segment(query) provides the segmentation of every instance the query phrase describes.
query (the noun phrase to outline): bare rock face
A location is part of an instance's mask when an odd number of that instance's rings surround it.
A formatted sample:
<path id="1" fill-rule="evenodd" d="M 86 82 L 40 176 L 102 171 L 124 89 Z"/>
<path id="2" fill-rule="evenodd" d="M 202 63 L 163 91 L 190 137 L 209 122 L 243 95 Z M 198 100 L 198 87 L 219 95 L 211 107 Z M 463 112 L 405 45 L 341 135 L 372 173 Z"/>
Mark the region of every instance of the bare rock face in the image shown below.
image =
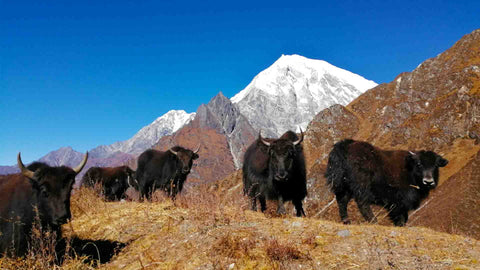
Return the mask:
<path id="1" fill-rule="evenodd" d="M 235 169 L 241 167 L 244 152 L 249 145 L 255 138 L 255 132 L 246 119 L 232 102 L 221 93 L 220 93 L 207 104 L 202 104 L 198 109 L 194 120 L 180 129 L 172 135 L 161 138 L 154 148 L 161 150 L 165 150 L 177 144 L 192 149 L 200 145 L 199 159 L 195 161 L 195 167 L 192 171 L 188 179 L 188 183 L 209 182 L 221 179 L 235 171 Z"/>
<path id="2" fill-rule="evenodd" d="M 243 161 L 243 155 L 246 149 L 254 140 L 258 132 L 255 131 L 249 123 L 245 116 L 242 115 L 237 107 L 227 98 L 220 92 L 207 104 L 202 104 L 197 111 L 196 122 L 192 125 L 199 128 L 211 128 L 216 130 L 217 132 L 226 136 L 236 168 L 240 168 Z"/>
<path id="3" fill-rule="evenodd" d="M 470 212 L 469 216 L 462 217 L 456 209 L 468 209 L 472 201 L 478 203 L 478 196 L 474 191 L 465 193 L 461 188 L 452 188 L 458 185 L 476 190 L 473 181 L 480 179 L 474 177 L 478 164 L 477 160 L 480 148 L 478 134 L 480 134 L 480 30 L 465 36 L 450 49 L 434 58 L 427 60 L 411 72 L 402 73 L 389 83 L 380 85 L 366 92 L 345 107 L 332 107 L 319 113 L 309 125 L 305 145 L 309 169 L 310 194 L 327 194 L 323 174 L 325 170 L 328 156 L 334 142 L 347 138 L 367 141 L 379 147 L 387 149 L 432 150 L 444 155 L 451 163 L 440 171 L 440 185 L 431 197 L 431 201 L 419 211 L 415 224 L 425 224 L 440 229 L 440 227 L 432 224 L 442 224 L 445 215 L 432 213 L 457 213 L 459 233 L 468 234 L 466 226 L 460 220 L 467 218 L 477 221 L 479 211 Z M 307 204 L 320 217 L 338 220 L 338 211 L 335 204 L 320 213 L 323 208 L 334 197 L 330 196 L 317 196 L 317 199 L 307 198 Z M 462 198 L 451 204 L 441 203 L 437 191 L 444 198 L 449 196 Z M 474 237 L 480 238 L 480 230 L 477 230 Z M 351 212 L 359 212 L 354 207 Z"/>

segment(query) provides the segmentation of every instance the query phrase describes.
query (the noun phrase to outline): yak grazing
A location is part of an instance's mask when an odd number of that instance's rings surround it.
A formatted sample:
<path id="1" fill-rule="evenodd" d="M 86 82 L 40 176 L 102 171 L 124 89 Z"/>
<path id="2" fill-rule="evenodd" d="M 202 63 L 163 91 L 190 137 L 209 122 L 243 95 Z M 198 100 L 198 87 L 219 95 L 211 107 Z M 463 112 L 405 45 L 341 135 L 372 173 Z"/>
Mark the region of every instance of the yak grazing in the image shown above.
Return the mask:
<path id="1" fill-rule="evenodd" d="M 107 201 L 111 201 L 120 200 L 125 197 L 125 192 L 130 186 L 138 190 L 138 186 L 135 177 L 135 171 L 131 170 L 128 166 L 120 166 L 118 167 L 93 167 L 89 168 L 85 174 L 82 179 L 82 186 L 93 187 L 97 184 L 101 185 L 101 188 L 104 196 Z"/>
<path id="2" fill-rule="evenodd" d="M 35 162 L 26 168 L 21 160 L 20 153 L 18 154 L 17 161 L 21 173 L 6 176 L 0 184 L 0 254 L 5 254 L 13 256 L 22 256 L 26 254 L 31 243 L 31 231 L 34 223 L 40 225 L 43 230 L 48 230 L 56 234 L 58 240 L 61 236 L 61 225 L 66 223 L 71 218 L 70 205 L 70 195 L 75 180 L 75 176 L 80 172 L 86 163 L 88 158 L 88 151 L 80 165 L 73 169 L 65 166 L 57 167 L 51 167 L 43 163 Z"/>
<path id="3" fill-rule="evenodd" d="M 251 200 L 251 209 L 256 212 L 257 206 L 257 197 L 259 201 L 263 213 L 266 209 L 266 199 L 278 201 L 277 214 L 285 214 L 284 202 L 288 201 L 292 201 L 296 209 L 296 216 L 305 216 L 302 204 L 302 200 L 307 196 L 305 160 L 301 143 L 303 140 L 303 131 L 300 138 L 292 131 L 288 131 L 278 139 L 263 139 L 259 133 L 259 138 L 250 145 L 245 154 L 243 168 L 243 188 L 244 194 L 249 196 Z"/>
<path id="4" fill-rule="evenodd" d="M 200 146 L 194 151 L 179 146 L 175 146 L 164 152 L 151 149 L 145 151 L 139 156 L 137 164 L 136 178 L 138 183 L 141 201 L 146 196 L 147 200 L 151 200 L 151 196 L 156 189 L 161 189 L 165 191 L 167 195 L 173 198 L 180 192 L 181 192 L 185 181 L 193 165 L 193 161 L 199 157 L 198 153 Z"/>
<path id="5" fill-rule="evenodd" d="M 439 168 L 447 165 L 448 161 L 432 151 L 418 151 L 414 152 L 401 150 L 391 151 L 382 150 L 366 142 L 357 141 L 346 139 L 335 144 L 329 155 L 329 159 L 325 176 L 332 192 L 335 194 L 341 220 L 346 224 L 350 223 L 347 211 L 347 205 L 353 197 L 364 219 L 370 222 L 377 222 L 370 207 L 371 204 L 382 206 L 388 211 L 389 217 L 396 226 L 404 226 L 408 219 L 408 211 L 418 208 L 421 203 L 437 185 L 439 176 Z"/>

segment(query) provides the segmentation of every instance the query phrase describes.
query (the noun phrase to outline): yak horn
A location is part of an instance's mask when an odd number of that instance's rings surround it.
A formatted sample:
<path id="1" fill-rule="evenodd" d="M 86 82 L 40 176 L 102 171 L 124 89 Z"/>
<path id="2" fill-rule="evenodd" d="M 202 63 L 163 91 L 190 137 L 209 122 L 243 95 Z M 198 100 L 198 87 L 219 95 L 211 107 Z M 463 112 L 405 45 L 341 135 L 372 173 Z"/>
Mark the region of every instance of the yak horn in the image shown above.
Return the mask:
<path id="1" fill-rule="evenodd" d="M 87 162 L 88 156 L 88 152 L 87 150 L 86 154 L 81 162 L 77 167 L 73 168 L 74 172 L 77 174 L 81 171 L 86 164 Z"/>
<path id="2" fill-rule="evenodd" d="M 169 150 L 172 154 L 176 155 L 179 153 L 176 151 L 172 150 L 172 148 L 169 149 Z"/>
<path id="3" fill-rule="evenodd" d="M 411 151 L 410 151 L 408 152 L 413 156 L 417 155 L 413 152 Z"/>
<path id="4" fill-rule="evenodd" d="M 261 129 L 259 132 L 259 138 L 262 143 L 267 146 L 270 146 L 271 144 L 271 143 L 263 139 L 261 135 Z"/>
<path id="5" fill-rule="evenodd" d="M 21 159 L 21 155 L 19 151 L 17 158 L 17 164 L 21 171 L 22 175 L 23 175 L 31 179 L 34 179 L 34 172 L 26 168 L 23 163 Z"/>
<path id="6" fill-rule="evenodd" d="M 292 143 L 295 145 L 297 145 L 303 141 L 304 137 L 303 131 L 302 130 L 300 126 L 301 137 L 297 140 Z"/>
<path id="7" fill-rule="evenodd" d="M 200 143 L 197 148 L 195 148 L 197 149 L 192 152 L 195 154 L 197 154 L 199 152 L 201 145 Z"/>

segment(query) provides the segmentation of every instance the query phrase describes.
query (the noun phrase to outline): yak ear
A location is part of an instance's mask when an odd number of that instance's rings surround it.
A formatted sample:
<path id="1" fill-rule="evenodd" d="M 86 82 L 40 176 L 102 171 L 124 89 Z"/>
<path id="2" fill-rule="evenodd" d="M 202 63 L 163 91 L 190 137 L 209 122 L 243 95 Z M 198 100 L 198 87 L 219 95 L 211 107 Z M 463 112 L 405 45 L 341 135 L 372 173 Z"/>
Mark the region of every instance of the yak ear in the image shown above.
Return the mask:
<path id="1" fill-rule="evenodd" d="M 450 162 L 446 159 L 445 159 L 439 155 L 437 155 L 437 159 L 436 163 L 438 166 L 439 167 L 444 167 Z"/>
<path id="2" fill-rule="evenodd" d="M 192 155 L 192 159 L 194 160 L 199 158 L 199 155 L 195 153 Z"/>

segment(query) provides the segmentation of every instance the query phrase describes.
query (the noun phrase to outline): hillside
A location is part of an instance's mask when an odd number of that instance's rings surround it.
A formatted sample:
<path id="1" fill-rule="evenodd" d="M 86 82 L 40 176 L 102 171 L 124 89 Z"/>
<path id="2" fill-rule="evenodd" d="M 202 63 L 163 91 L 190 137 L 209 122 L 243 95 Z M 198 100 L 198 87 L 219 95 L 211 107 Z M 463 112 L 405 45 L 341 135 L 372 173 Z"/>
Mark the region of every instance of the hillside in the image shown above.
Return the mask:
<path id="1" fill-rule="evenodd" d="M 181 195 L 175 203 L 161 196 L 153 203 L 124 202 L 108 203 L 102 201 L 89 190 L 76 191 L 72 199 L 73 222 L 64 226 L 64 231 L 67 236 L 95 245 L 107 242 L 125 244 L 111 260 L 98 269 L 477 269 L 480 265 L 480 242 L 470 238 L 442 233 L 419 227 L 398 228 L 375 225 L 346 225 L 314 218 L 297 218 L 289 215 L 282 217 L 245 210 L 247 201 L 240 199 L 221 203 L 217 195 L 198 190 Z M 0 259 L 0 268 L 5 269 L 28 269 L 42 261 L 37 258 L 36 262 L 29 259 L 22 261 Z M 92 269 L 88 264 L 83 264 L 80 257 L 72 257 L 65 262 L 62 269 Z M 91 251 L 93 255 L 99 252 L 101 257 L 108 252 L 105 248 Z M 79 255 L 82 248 L 77 248 Z"/>
<path id="2" fill-rule="evenodd" d="M 480 148 L 480 29 L 465 36 L 447 51 L 434 58 L 427 60 L 411 72 L 402 73 L 390 83 L 380 85 L 366 92 L 346 106 L 334 105 L 318 113 L 310 123 L 306 132 L 304 147 L 307 163 L 308 196 L 305 201 L 307 216 L 339 222 L 338 210 L 334 197 L 325 183 L 324 174 L 329 153 L 334 143 L 346 138 L 368 141 L 379 147 L 387 149 L 433 150 L 447 158 L 450 162 L 447 167 L 440 169 L 440 186 L 433 192 L 419 211 L 410 213 L 410 221 L 406 226 L 426 226 L 440 231 L 480 238 L 478 199 L 480 195 L 479 186 L 480 181 L 478 156 Z M 211 186 L 226 196 L 241 196 L 241 178 L 239 172 Z M 365 224 L 354 202 L 349 204 L 349 212 L 355 224 Z M 380 224 L 391 225 L 385 211 L 378 207 L 373 207 Z"/>
<path id="3" fill-rule="evenodd" d="M 425 206 L 411 216 L 412 220 L 408 225 L 418 225 L 427 226 L 442 231 L 463 234 L 480 238 L 480 229 L 477 225 L 480 215 L 475 210 L 478 204 L 479 191 L 478 184 L 480 179 L 478 163 L 480 124 L 480 30 L 465 36 L 450 49 L 434 58 L 427 60 L 411 72 L 402 73 L 393 81 L 370 90 L 345 107 L 339 105 L 333 106 L 319 113 L 309 125 L 305 141 L 305 151 L 308 158 L 309 178 L 312 184 L 311 195 L 308 200 L 311 211 L 317 212 L 330 202 L 333 197 L 325 186 L 324 173 L 328 155 L 334 143 L 344 138 L 351 138 L 371 142 L 377 146 L 389 149 L 432 150 L 444 155 L 451 163 L 440 171 L 440 187 L 429 197 Z M 336 202 L 324 212 L 318 213 L 318 217 L 334 220 L 338 220 Z M 351 206 L 351 212 L 359 214 L 355 206 Z M 357 216 L 356 220 L 362 222 L 361 218 Z"/>

